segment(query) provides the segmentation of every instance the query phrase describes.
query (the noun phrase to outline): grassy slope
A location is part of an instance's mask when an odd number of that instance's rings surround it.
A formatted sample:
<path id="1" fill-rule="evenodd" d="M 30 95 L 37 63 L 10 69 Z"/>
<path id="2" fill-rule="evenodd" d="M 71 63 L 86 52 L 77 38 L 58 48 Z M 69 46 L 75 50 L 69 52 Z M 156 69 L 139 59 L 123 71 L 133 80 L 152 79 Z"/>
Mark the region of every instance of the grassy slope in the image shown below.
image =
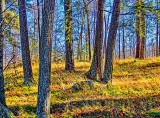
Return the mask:
<path id="1" fill-rule="evenodd" d="M 107 86 L 101 83 L 95 82 L 95 86 L 93 90 L 86 88 L 82 91 L 72 93 L 71 89 L 70 89 L 73 83 L 83 81 L 87 79 L 82 75 L 89 69 L 90 63 L 88 62 L 76 62 L 76 73 L 68 73 L 64 71 L 64 63 L 52 63 L 51 88 L 51 109 L 52 117 L 60 117 L 83 116 L 96 116 L 98 113 L 101 117 L 107 114 L 114 118 L 116 114 L 123 117 L 130 117 L 128 116 L 135 117 L 134 115 L 143 116 L 147 114 L 153 117 L 156 115 L 160 115 L 160 75 L 160 58 L 155 58 L 153 59 L 140 60 L 136 60 L 131 59 L 127 60 L 115 61 L 114 72 L 113 77 L 112 86 Z M 37 64 L 33 65 L 34 78 L 36 81 L 36 85 L 28 87 L 22 86 L 23 81 L 22 68 L 20 67 L 17 68 L 17 75 L 14 69 L 10 68 L 5 72 L 6 96 L 7 100 L 7 104 L 17 116 L 22 117 L 34 117 L 35 113 L 37 96 L 38 70 Z"/>

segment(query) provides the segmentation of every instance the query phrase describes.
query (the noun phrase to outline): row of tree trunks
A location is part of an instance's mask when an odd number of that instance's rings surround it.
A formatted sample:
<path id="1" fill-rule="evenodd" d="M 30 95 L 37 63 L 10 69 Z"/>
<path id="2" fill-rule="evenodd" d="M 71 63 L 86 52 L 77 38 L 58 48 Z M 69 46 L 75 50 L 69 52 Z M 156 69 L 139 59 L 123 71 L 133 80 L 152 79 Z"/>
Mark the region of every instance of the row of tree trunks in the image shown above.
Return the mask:
<path id="1" fill-rule="evenodd" d="M 104 72 L 102 77 L 102 48 L 103 30 L 103 25 L 104 21 L 102 21 L 106 18 L 103 18 L 104 14 L 103 13 L 104 5 L 105 1 L 103 0 L 98 0 L 98 11 L 97 16 L 96 33 L 95 40 L 94 53 L 92 61 L 90 68 L 90 70 L 86 73 L 85 74 L 88 78 L 96 80 L 100 80 L 105 83 L 108 83 L 109 80 L 112 80 L 113 62 L 114 52 L 116 37 L 117 30 L 119 22 L 120 8 L 120 0 L 115 0 L 113 6 L 111 22 L 109 31 L 107 45 L 105 53 L 106 53 L 105 56 L 106 56 L 105 59 Z"/>
<path id="2" fill-rule="evenodd" d="M 105 83 L 107 83 L 112 80 L 113 63 L 114 52 L 116 39 L 117 30 L 119 22 L 120 8 L 120 0 L 114 0 L 113 8 L 112 13 L 111 22 L 109 31 L 107 45 L 106 54 L 105 63 L 103 76 L 102 81 Z"/>
<path id="3" fill-rule="evenodd" d="M 103 26 L 104 20 L 103 15 L 104 17 L 103 13 L 104 5 L 104 0 L 98 0 L 98 10 L 97 17 L 96 32 L 95 40 L 94 51 L 92 62 L 90 69 L 85 75 L 89 78 L 91 78 L 95 80 L 101 79 L 102 77 L 102 47 L 103 31 Z"/>
<path id="4" fill-rule="evenodd" d="M 91 60 L 91 37 L 90 22 L 90 7 L 86 0 L 83 0 L 84 6 L 85 9 L 81 11 L 81 26 L 79 35 L 77 51 L 77 60 L 82 61 L 82 60 L 89 61 Z M 83 41 L 83 34 L 85 31 L 85 54 L 83 54 L 83 46 L 82 41 L 83 43 L 82 39 Z M 87 27 L 85 27 L 85 19 L 87 23 Z"/>

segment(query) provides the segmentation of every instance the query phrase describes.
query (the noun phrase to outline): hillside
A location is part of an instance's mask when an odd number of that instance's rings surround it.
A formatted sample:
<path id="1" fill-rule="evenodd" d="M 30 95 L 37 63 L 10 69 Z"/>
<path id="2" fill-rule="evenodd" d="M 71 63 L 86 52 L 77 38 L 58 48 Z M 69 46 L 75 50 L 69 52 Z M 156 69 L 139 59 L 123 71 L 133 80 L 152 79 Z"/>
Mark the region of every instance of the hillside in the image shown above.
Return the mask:
<path id="1" fill-rule="evenodd" d="M 52 63 L 51 87 L 51 111 L 52 117 L 103 117 L 107 115 L 109 117 L 146 117 L 144 118 L 160 117 L 160 62 L 160 58 L 151 58 L 153 59 L 137 60 L 132 59 L 116 61 L 114 63 L 114 68 L 113 79 L 112 84 L 105 85 L 104 83 L 94 82 L 94 88 L 90 90 L 88 86 L 84 85 L 82 90 L 77 91 L 73 92 L 72 87 L 74 83 L 79 83 L 88 79 L 82 75 L 89 69 L 90 63 L 88 62 L 75 62 L 76 72 L 71 73 L 64 71 L 64 63 L 61 62 L 57 63 Z M 38 82 L 38 64 L 33 64 L 33 70 L 35 82 L 35 85 L 28 87 L 22 85 L 23 79 L 22 67 L 20 65 L 16 69 L 16 75 L 14 69 L 10 67 L 5 72 L 6 98 L 7 104 L 10 109 L 17 117 L 22 118 L 35 117 L 36 110 L 36 106 Z"/>

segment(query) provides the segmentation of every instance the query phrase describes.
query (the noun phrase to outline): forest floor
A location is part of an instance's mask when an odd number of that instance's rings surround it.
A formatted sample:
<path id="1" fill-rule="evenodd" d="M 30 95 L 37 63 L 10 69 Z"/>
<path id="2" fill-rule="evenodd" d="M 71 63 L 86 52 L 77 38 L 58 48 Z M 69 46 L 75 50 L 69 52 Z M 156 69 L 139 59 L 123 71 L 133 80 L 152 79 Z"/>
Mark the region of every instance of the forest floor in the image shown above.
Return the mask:
<path id="1" fill-rule="evenodd" d="M 75 62 L 75 72 L 71 73 L 64 71 L 64 63 L 62 62 L 52 64 L 51 87 L 51 117 L 61 118 L 62 117 L 76 117 L 107 118 L 121 118 L 119 117 L 126 118 L 130 117 L 137 118 L 145 118 L 160 117 L 160 58 L 151 58 L 153 59 L 137 60 L 132 59 L 116 61 L 114 63 L 114 69 L 112 85 L 106 85 L 98 82 L 94 82 L 94 88 L 91 90 L 87 87 L 80 91 L 73 92 L 71 88 L 74 83 L 83 81 L 88 80 L 82 75 L 89 70 L 90 62 Z M 33 64 L 33 73 L 35 81 L 35 85 L 29 87 L 23 86 L 23 80 L 22 67 L 18 66 L 16 69 L 16 75 L 14 69 L 10 67 L 5 72 L 6 98 L 8 106 L 11 110 L 17 117 L 22 118 L 35 117 L 37 97 L 38 79 L 38 64 Z"/>

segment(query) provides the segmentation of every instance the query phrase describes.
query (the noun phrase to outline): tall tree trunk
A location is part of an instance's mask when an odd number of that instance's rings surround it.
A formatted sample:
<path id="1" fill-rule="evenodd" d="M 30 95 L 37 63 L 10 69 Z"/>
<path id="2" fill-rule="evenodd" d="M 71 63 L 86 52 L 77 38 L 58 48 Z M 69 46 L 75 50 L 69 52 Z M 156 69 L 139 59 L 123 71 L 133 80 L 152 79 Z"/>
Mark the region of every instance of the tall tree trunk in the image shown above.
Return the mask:
<path id="1" fill-rule="evenodd" d="M 104 36 L 103 49 L 103 60 L 105 56 L 106 45 L 107 39 L 107 26 L 106 15 L 104 13 L 104 25 L 105 31 Z"/>
<path id="2" fill-rule="evenodd" d="M 139 0 L 136 0 L 136 39 L 137 37 L 136 46 L 136 53 L 135 58 L 139 58 L 140 56 L 140 4 Z"/>
<path id="3" fill-rule="evenodd" d="M 84 21 L 84 14 L 83 11 L 81 15 L 82 15 L 81 19 L 82 17 L 81 22 L 81 28 L 79 36 L 78 47 L 78 58 L 81 62 L 82 60 L 82 43 L 83 35 Z"/>
<path id="4" fill-rule="evenodd" d="M 89 43 L 88 32 L 86 28 L 85 34 L 86 32 L 85 39 L 86 39 L 85 44 L 85 61 L 88 61 L 89 59 L 89 55 L 88 57 L 89 52 L 88 54 L 89 49 L 88 51 Z"/>
<path id="5" fill-rule="evenodd" d="M 40 49 L 41 47 L 40 54 L 40 61 L 39 65 L 40 67 L 39 72 L 39 76 L 38 93 L 37 109 L 36 113 L 38 117 L 39 118 L 49 118 L 50 116 L 50 86 L 51 68 L 51 63 L 52 45 L 52 38 L 53 24 L 54 8 L 55 0 L 45 0 L 43 4 L 42 17 L 42 25 L 41 32 Z"/>
<path id="6" fill-rule="evenodd" d="M 132 42 L 133 54 L 132 56 L 135 57 L 135 53 L 136 49 L 135 44 L 135 39 L 133 37 Z"/>
<path id="7" fill-rule="evenodd" d="M 4 40 L 3 31 L 3 14 L 5 2 L 4 0 L 0 0 L 0 103 L 4 105 L 5 107 L 6 105 L 5 94 L 4 85 L 5 87 L 4 82 L 3 67 L 3 38 Z"/>
<path id="8" fill-rule="evenodd" d="M 74 71 L 74 61 L 73 46 L 72 31 L 72 9 L 71 0 L 64 0 L 64 4 L 65 16 L 65 42 L 66 54 L 65 69 L 65 70 L 70 71 Z"/>
<path id="9" fill-rule="evenodd" d="M 119 47 L 118 45 L 119 49 L 119 61 L 121 58 L 121 36 L 120 27 L 119 29 Z"/>
<path id="10" fill-rule="evenodd" d="M 132 56 L 133 49 L 132 44 L 132 40 L 129 36 L 129 49 L 130 51 L 129 58 L 133 57 Z"/>
<path id="11" fill-rule="evenodd" d="M 112 7 L 111 4 L 111 0 L 109 0 L 109 8 L 110 6 L 108 15 L 107 20 L 107 22 L 105 19 L 105 31 L 106 29 L 105 33 L 104 46 L 104 52 L 103 50 L 104 56 L 104 60 L 105 58 L 106 51 L 107 45 L 107 41 L 109 28 L 110 21 L 110 17 L 111 13 L 110 13 L 112 8 L 110 7 Z M 105 18 L 105 17 L 104 16 L 104 18 Z"/>
<path id="12" fill-rule="evenodd" d="M 107 41 L 108 31 L 109 27 L 108 29 L 109 25 L 110 14 L 109 12 L 107 19 L 106 21 L 106 16 L 104 14 L 104 18 L 105 28 L 105 32 L 104 36 L 105 34 L 104 39 L 104 47 L 103 52 L 104 58 L 106 53 L 106 51 L 105 53 L 107 46 Z"/>
<path id="13" fill-rule="evenodd" d="M 24 85 L 30 85 L 33 81 L 32 69 L 31 64 L 30 54 L 29 45 L 28 31 L 27 26 L 27 18 L 26 13 L 25 0 L 18 0 L 19 11 L 20 27 L 21 44 L 22 50 L 22 59 L 23 65 L 24 81 Z"/>
<path id="14" fill-rule="evenodd" d="M 40 47 L 40 38 L 41 34 L 40 23 L 40 9 L 39 0 L 37 0 L 37 4 L 38 16 L 37 20 L 38 22 L 38 34 L 39 46 Z M 39 56 L 40 54 L 40 48 L 39 49 Z M 40 56 L 39 57 L 40 59 Z"/>
<path id="15" fill-rule="evenodd" d="M 98 8 L 97 19 L 96 30 L 95 43 L 94 50 L 94 54 L 91 66 L 89 71 L 85 74 L 88 78 L 95 79 L 95 80 L 97 79 L 101 79 L 102 77 L 102 47 L 103 31 L 103 26 L 104 20 L 103 16 L 104 2 L 106 1 L 102 0 L 98 0 Z"/>
<path id="16" fill-rule="evenodd" d="M 114 52 L 116 39 L 117 30 L 119 22 L 120 8 L 120 0 L 114 0 L 112 15 L 110 27 L 109 32 L 107 46 L 106 53 L 105 64 L 103 76 L 102 80 L 104 83 L 108 83 L 110 79 L 111 81 L 112 79 L 113 63 Z"/>
<path id="17" fill-rule="evenodd" d="M 88 58 L 90 62 L 91 60 L 91 36 L 90 32 L 91 34 L 90 27 L 90 16 L 88 11 L 87 16 L 87 27 L 88 41 L 88 51 L 89 55 L 88 53 L 89 58 Z"/>
<path id="18" fill-rule="evenodd" d="M 160 55 L 160 20 L 159 22 L 159 26 L 158 30 L 159 34 L 159 57 Z"/>
<path id="19" fill-rule="evenodd" d="M 54 25 L 55 25 L 54 39 L 54 53 L 53 58 L 56 63 L 57 61 L 57 55 L 58 57 L 57 52 L 57 32 L 55 31 L 59 28 L 57 27 L 58 25 L 57 21 Z M 58 15 L 57 15 L 53 17 L 58 17 Z M 55 2 L 55 4 L 56 4 L 56 3 Z M 55 9 L 56 9 L 56 8 L 55 7 Z"/>
<path id="20" fill-rule="evenodd" d="M 152 44 L 152 57 L 154 57 L 154 44 Z"/>
<path id="21" fill-rule="evenodd" d="M 15 34 L 11 34 L 11 37 L 15 40 L 12 40 L 12 53 L 13 61 L 12 61 L 14 65 L 15 65 L 17 61 L 16 48 L 17 44 L 16 43 L 16 39 L 14 35 Z M 11 30 L 11 28 L 9 29 Z M 11 31 L 11 32 L 12 32 L 13 31 Z"/>
<path id="22" fill-rule="evenodd" d="M 82 40 L 83 28 L 83 22 L 81 28 L 81 29 L 79 37 L 79 53 L 78 51 L 79 55 L 79 60 L 82 61 Z M 83 19 L 83 18 L 82 17 L 82 19 Z"/>
<path id="23" fill-rule="evenodd" d="M 125 53 L 125 33 L 124 20 L 124 15 L 123 17 L 123 25 L 122 36 L 123 34 L 122 40 L 123 38 L 122 43 L 122 47 L 123 55 L 123 59 L 125 59 L 126 58 Z"/>
<path id="24" fill-rule="evenodd" d="M 33 24 L 34 22 L 33 27 L 34 33 L 33 38 L 31 42 L 31 48 L 32 46 L 31 53 L 31 60 L 33 60 L 35 55 L 35 47 L 34 47 L 36 40 L 36 12 L 35 8 L 36 4 L 34 0 L 33 3 L 33 7 L 32 5 L 33 11 Z"/>
<path id="25" fill-rule="evenodd" d="M 156 30 L 156 55 L 158 58 L 159 54 L 159 46 L 158 42 L 159 38 L 159 28 L 158 17 L 157 17 Z"/>
<path id="26" fill-rule="evenodd" d="M 159 30 L 160 26 L 159 18 L 160 14 L 158 13 L 155 15 L 157 16 L 157 20 L 156 31 L 156 49 L 157 51 L 156 56 L 160 56 L 160 28 Z M 157 8 L 158 10 L 158 4 L 159 0 L 156 0 Z"/>
<path id="27" fill-rule="evenodd" d="M 159 33 L 159 56 L 160 56 L 160 33 Z M 160 30 L 160 27 L 159 30 Z M 160 26 L 160 24 L 159 25 Z M 160 32 L 160 31 L 159 31 Z"/>
<path id="28" fill-rule="evenodd" d="M 80 53 L 80 41 L 78 37 L 77 38 L 77 60 L 81 60 L 79 59 Z M 81 29 L 81 23 L 79 23 L 78 26 L 78 31 L 82 30 Z M 81 18 L 81 17 L 79 14 L 78 19 L 79 22 Z M 80 36 L 80 31 L 79 34 Z"/>
<path id="29" fill-rule="evenodd" d="M 85 11 L 87 15 L 87 31 L 86 34 L 87 36 L 86 40 L 87 38 L 86 42 L 87 40 L 86 45 L 86 56 L 87 60 L 91 61 L 91 40 L 90 31 L 91 33 L 90 28 L 90 8 L 88 4 L 87 5 L 86 0 L 83 0 L 85 7 L 86 8 Z"/>
<path id="30" fill-rule="evenodd" d="M 94 28 L 93 37 L 93 48 L 95 45 L 96 32 L 97 18 L 98 14 L 97 16 L 97 1 L 94 1 L 94 7 L 93 5 L 94 9 L 94 15 L 93 13 L 94 17 L 93 15 L 94 19 L 94 24 L 93 22 L 94 27 L 92 28 Z"/>
<path id="31" fill-rule="evenodd" d="M 145 47 L 146 33 L 146 27 L 145 14 L 145 7 L 144 0 L 141 0 L 142 9 L 141 10 L 141 33 L 142 33 L 141 37 L 141 41 L 140 54 L 140 59 L 144 59 L 145 57 Z"/>
<path id="32" fill-rule="evenodd" d="M 4 53 L 4 67 L 8 66 L 7 65 L 7 56 L 6 51 L 2 52 Z"/>

